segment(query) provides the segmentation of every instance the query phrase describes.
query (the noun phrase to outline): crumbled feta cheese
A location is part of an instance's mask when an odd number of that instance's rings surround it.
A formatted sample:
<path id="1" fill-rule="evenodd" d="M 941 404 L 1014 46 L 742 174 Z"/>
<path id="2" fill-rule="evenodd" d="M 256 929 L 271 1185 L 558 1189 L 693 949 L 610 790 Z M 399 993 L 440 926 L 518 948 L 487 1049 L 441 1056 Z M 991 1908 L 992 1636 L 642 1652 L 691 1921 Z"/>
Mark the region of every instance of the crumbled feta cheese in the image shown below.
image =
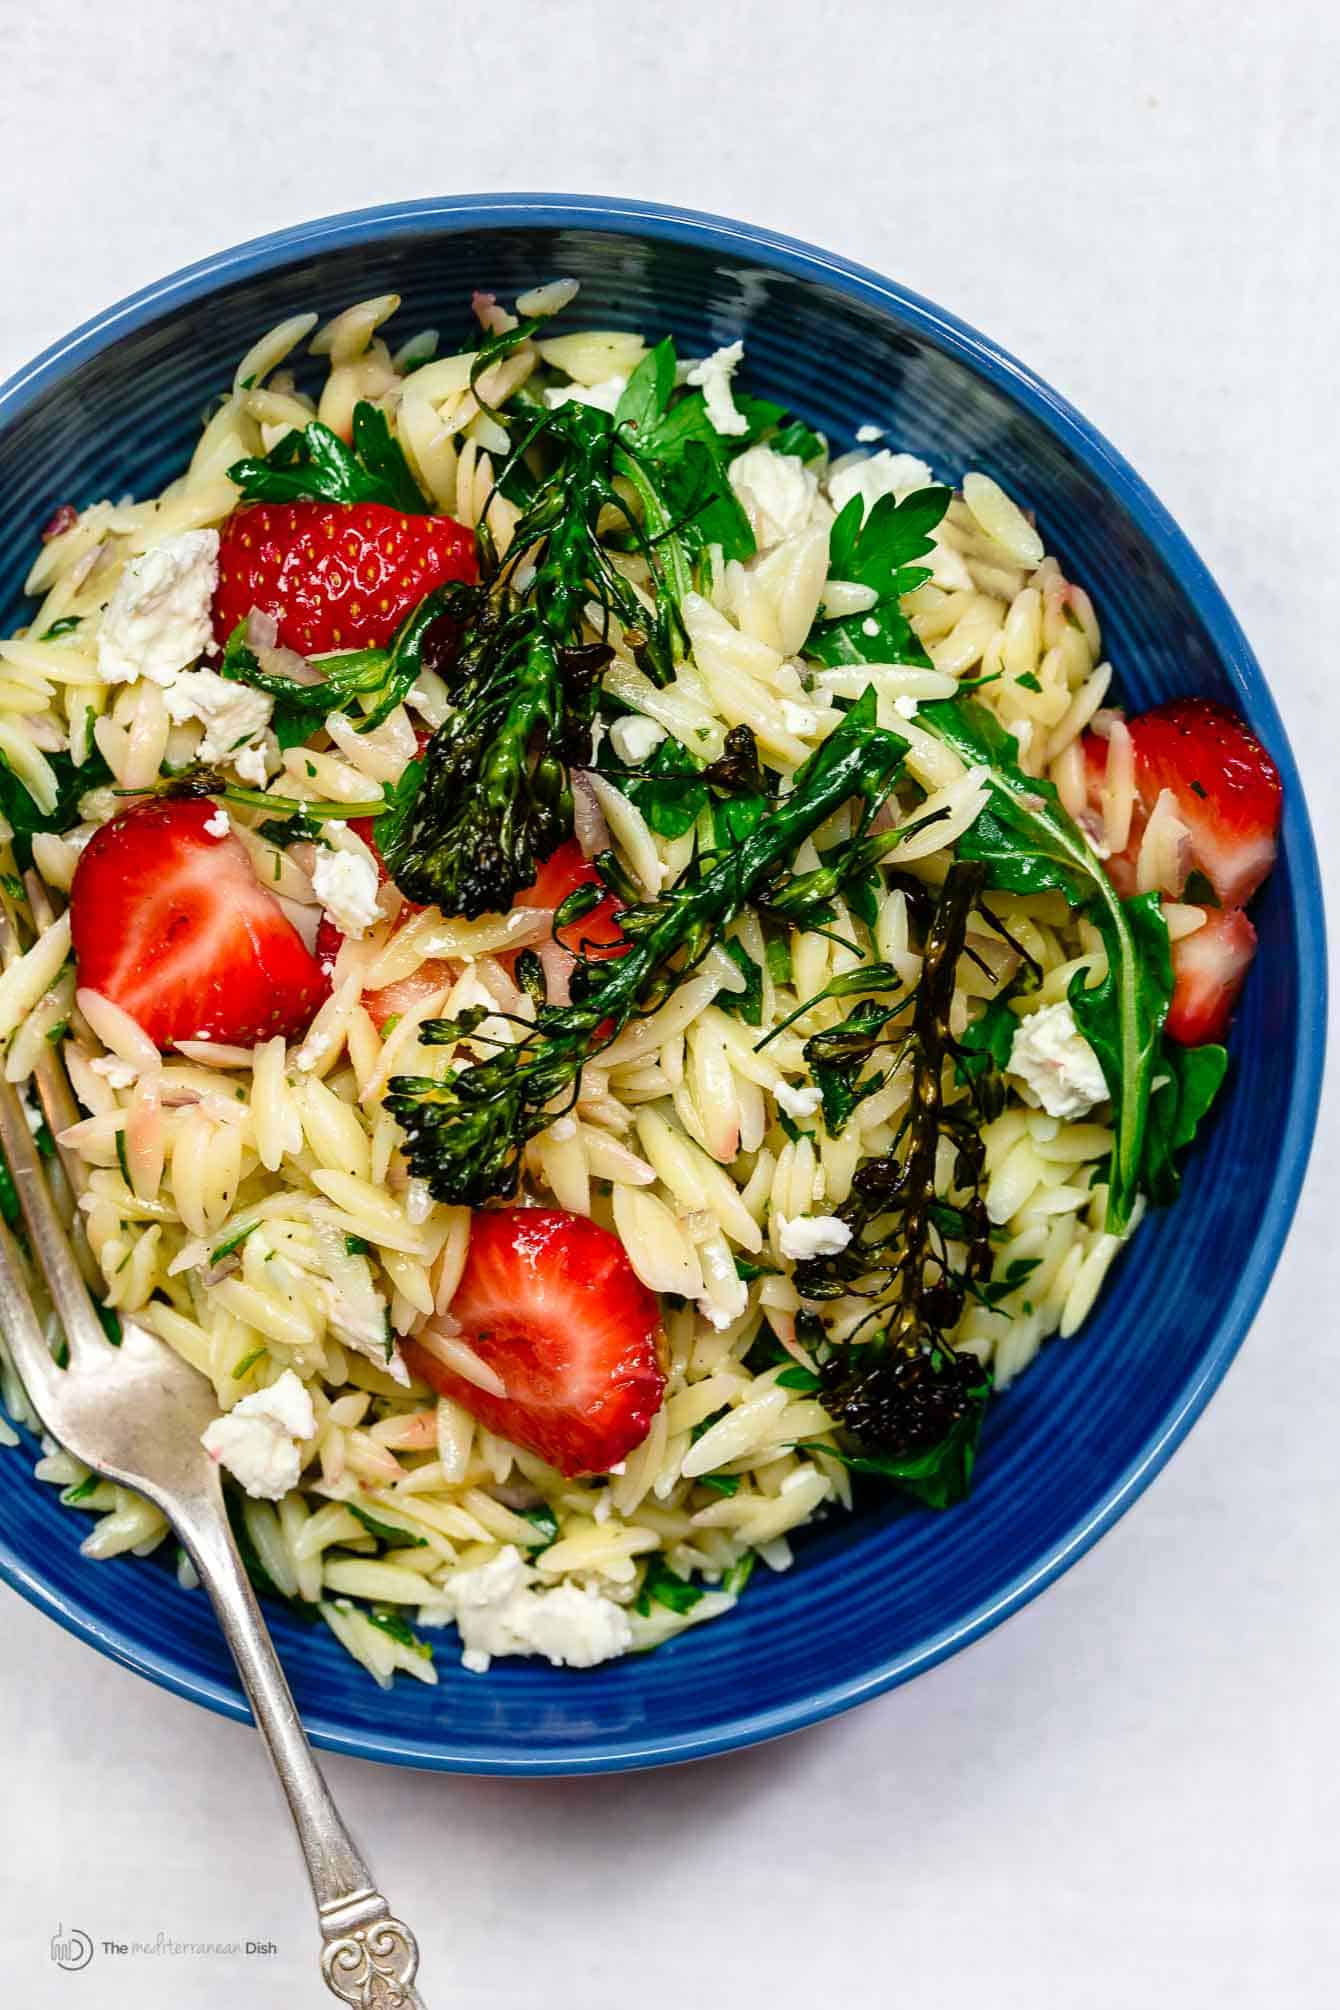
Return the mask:
<path id="1" fill-rule="evenodd" d="M 903 719 L 909 721 L 916 717 L 918 709 L 918 700 L 907 695 L 900 695 L 894 698 L 894 711 Z"/>
<path id="2" fill-rule="evenodd" d="M 420 1611 L 420 1620 L 427 1626 L 455 1619 L 463 1645 L 462 1664 L 469 1672 L 486 1673 L 493 1656 L 541 1655 L 556 1666 L 589 1667 L 627 1652 L 632 1643 L 632 1629 L 624 1609 L 593 1587 L 566 1583 L 539 1590 L 540 1574 L 528 1566 L 515 1546 L 508 1545 L 486 1564 L 455 1573 L 444 1585 L 441 1604 Z"/>
<path id="3" fill-rule="evenodd" d="M 789 1218 L 779 1215 L 777 1219 L 779 1248 L 783 1256 L 793 1261 L 803 1261 L 812 1257 L 838 1253 L 850 1243 L 852 1234 L 850 1227 L 836 1216 L 800 1216 Z"/>
<path id="4" fill-rule="evenodd" d="M 872 617 L 868 617 L 862 621 L 862 633 L 869 638 L 876 638 L 880 632 L 880 623 Z"/>
<path id="5" fill-rule="evenodd" d="M 793 1119 L 799 1120 L 812 1115 L 819 1109 L 822 1100 L 821 1091 L 816 1085 L 808 1084 L 802 1087 L 795 1087 L 784 1081 L 780 1081 L 774 1090 L 775 1099 L 779 1107 Z"/>
<path id="6" fill-rule="evenodd" d="M 786 731 L 802 737 L 814 733 L 818 724 L 818 714 L 814 709 L 784 698 L 780 702 L 781 721 Z"/>
<path id="7" fill-rule="evenodd" d="M 91 1059 L 88 1064 L 91 1071 L 101 1075 L 113 1089 L 126 1089 L 133 1085 L 139 1073 L 134 1064 L 110 1055 Z"/>
<path id="8" fill-rule="evenodd" d="M 202 827 L 205 833 L 221 839 L 227 837 L 231 829 L 231 823 L 227 812 L 222 806 L 218 806 Z"/>
<path id="9" fill-rule="evenodd" d="M 232 764 L 239 778 L 243 783 L 258 789 L 264 789 L 268 779 L 268 765 L 264 746 L 258 742 L 240 748 L 233 757 Z"/>
<path id="10" fill-rule="evenodd" d="M 885 430 L 873 424 L 867 423 L 858 427 L 855 436 L 858 444 L 865 445 L 873 444 L 885 436 Z"/>
<path id="11" fill-rule="evenodd" d="M 549 409 L 555 410 L 571 402 L 591 406 L 613 415 L 627 386 L 627 377 L 617 374 L 592 386 L 573 384 L 544 390 L 544 398 Z"/>
<path id="12" fill-rule="evenodd" d="M 729 464 L 729 481 L 747 515 L 760 551 L 769 549 L 809 525 L 818 496 L 818 475 L 797 456 L 778 453 L 765 444 L 747 448 Z"/>
<path id="13" fill-rule="evenodd" d="M 698 1311 L 715 1331 L 725 1331 L 744 1315 L 748 1304 L 748 1290 L 744 1279 L 736 1278 L 722 1280 L 722 1296 L 720 1300 L 702 1298 L 697 1301 Z"/>
<path id="14" fill-rule="evenodd" d="M 98 676 L 107 684 L 130 682 L 144 676 L 164 687 L 212 644 L 211 605 L 217 582 L 219 535 L 212 529 L 175 534 L 128 561 L 103 614 L 98 637 Z"/>
<path id="15" fill-rule="evenodd" d="M 1007 1069 L 1031 1089 L 1047 1114 L 1062 1119 L 1079 1118 L 1105 1100 L 1109 1093 L 1098 1058 L 1078 1028 L 1069 1002 L 1062 1001 L 1037 1011 L 1022 1021 L 1014 1036 Z"/>
<path id="16" fill-rule="evenodd" d="M 313 891 L 331 919 L 344 935 L 357 940 L 382 917 L 377 903 L 378 879 L 376 867 L 370 858 L 359 853 L 324 847 L 318 850 L 312 876 Z"/>
<path id="17" fill-rule="evenodd" d="M 685 379 L 687 385 L 703 389 L 707 416 L 716 433 L 736 436 L 748 432 L 748 421 L 736 408 L 732 393 L 731 381 L 743 358 L 743 344 L 737 341 L 694 363 L 688 370 Z"/>
<path id="18" fill-rule="evenodd" d="M 274 700 L 266 693 L 223 677 L 211 669 L 182 672 L 164 686 L 164 702 L 170 718 L 178 725 L 195 718 L 204 724 L 205 732 L 198 749 L 199 758 L 205 762 L 230 759 L 241 742 L 252 740 L 268 726 Z"/>
<path id="19" fill-rule="evenodd" d="M 293 1370 L 285 1370 L 274 1384 L 245 1397 L 229 1412 L 214 1420 L 202 1435 L 201 1442 L 212 1458 L 223 1464 L 253 1498 L 279 1500 L 297 1484 L 302 1467 L 301 1443 L 315 1434 L 316 1420 L 310 1395 Z"/>
<path id="20" fill-rule="evenodd" d="M 849 461 L 830 474 L 827 484 L 828 495 L 834 509 L 840 513 L 853 496 L 861 496 L 863 519 L 880 497 L 890 494 L 900 499 L 907 494 L 932 484 L 934 479 L 929 465 L 910 455 L 893 453 L 884 449 L 874 455 Z"/>
<path id="21" fill-rule="evenodd" d="M 646 760 L 659 744 L 667 737 L 665 729 L 654 720 L 639 715 L 619 716 L 610 724 L 608 737 L 611 745 L 621 761 L 628 765 L 637 765 Z"/>

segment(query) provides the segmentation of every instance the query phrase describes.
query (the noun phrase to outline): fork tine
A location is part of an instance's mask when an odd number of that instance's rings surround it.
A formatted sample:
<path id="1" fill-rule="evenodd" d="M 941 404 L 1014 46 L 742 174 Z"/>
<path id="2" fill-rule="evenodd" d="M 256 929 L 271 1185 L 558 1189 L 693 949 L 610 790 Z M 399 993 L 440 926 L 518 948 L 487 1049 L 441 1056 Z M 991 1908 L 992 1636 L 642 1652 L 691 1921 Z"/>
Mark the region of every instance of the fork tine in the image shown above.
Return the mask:
<path id="1" fill-rule="evenodd" d="M 53 1361 L 44 1331 L 33 1303 L 24 1259 L 9 1228 L 0 1220 L 0 1321 L 8 1351 L 28 1396 L 45 1426 L 49 1427 L 49 1417 L 55 1414 L 60 1371 Z"/>
<path id="2" fill-rule="evenodd" d="M 108 1342 L 47 1185 L 42 1166 L 18 1095 L 12 1083 L 0 1077 L 0 1141 L 11 1171 L 30 1234 L 34 1252 L 49 1289 L 69 1345 L 71 1364 L 76 1365 L 93 1348 L 103 1349 Z"/>

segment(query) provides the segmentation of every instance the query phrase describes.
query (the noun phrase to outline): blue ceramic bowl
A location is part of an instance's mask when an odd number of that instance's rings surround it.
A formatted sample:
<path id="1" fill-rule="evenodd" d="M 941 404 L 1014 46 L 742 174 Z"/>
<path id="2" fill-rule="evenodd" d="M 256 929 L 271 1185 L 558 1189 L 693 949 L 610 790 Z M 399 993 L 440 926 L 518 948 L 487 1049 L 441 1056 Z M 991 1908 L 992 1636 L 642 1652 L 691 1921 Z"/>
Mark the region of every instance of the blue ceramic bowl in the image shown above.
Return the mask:
<path id="1" fill-rule="evenodd" d="M 196 265 L 114 307 L 45 353 L 0 391 L 0 616 L 14 624 L 37 530 L 58 503 L 157 490 L 185 460 L 205 406 L 256 334 L 289 313 L 394 291 L 403 297 L 401 328 L 441 327 L 446 347 L 466 335 L 472 287 L 510 298 L 537 278 L 573 274 L 583 282 L 578 322 L 671 332 L 689 355 L 744 337 L 750 388 L 789 405 L 845 450 L 859 425 L 874 421 L 950 480 L 979 467 L 1035 506 L 1046 545 L 1093 595 L 1124 699 L 1135 708 L 1189 690 L 1238 706 L 1279 761 L 1286 797 L 1282 859 L 1257 908 L 1261 950 L 1232 1033 L 1232 1089 L 1193 1153 L 1181 1202 L 1143 1227 L 1079 1342 L 1054 1344 L 990 1413 L 973 1498 L 944 1517 L 885 1503 L 816 1530 L 785 1577 L 760 1570 L 736 1613 L 651 1655 L 580 1674 L 503 1661 L 486 1680 L 462 1672 L 443 1636 L 439 1686 L 378 1690 L 324 1632 L 274 1617 L 274 1630 L 307 1726 L 319 1744 L 371 1758 L 443 1769 L 528 1774 L 614 1769 L 705 1756 L 813 1723 L 910 1677 L 979 1635 L 1035 1595 L 1109 1527 L 1171 1455 L 1223 1375 L 1263 1296 L 1294 1209 L 1313 1129 L 1322 1066 L 1325 964 L 1317 864 L 1297 772 L 1259 668 L 1220 592 L 1181 532 L 1129 466 L 1055 393 L 983 337 L 889 281 L 798 242 L 713 217 L 610 199 L 485 196 L 410 204 L 340 216 L 253 242 Z M 85 1564 L 77 1551 L 88 1524 L 30 1478 L 31 1445 L 0 1454 L 0 1568 L 19 1592 L 106 1653 L 184 1695 L 235 1717 L 246 1712 L 205 1600 L 152 1563 Z"/>

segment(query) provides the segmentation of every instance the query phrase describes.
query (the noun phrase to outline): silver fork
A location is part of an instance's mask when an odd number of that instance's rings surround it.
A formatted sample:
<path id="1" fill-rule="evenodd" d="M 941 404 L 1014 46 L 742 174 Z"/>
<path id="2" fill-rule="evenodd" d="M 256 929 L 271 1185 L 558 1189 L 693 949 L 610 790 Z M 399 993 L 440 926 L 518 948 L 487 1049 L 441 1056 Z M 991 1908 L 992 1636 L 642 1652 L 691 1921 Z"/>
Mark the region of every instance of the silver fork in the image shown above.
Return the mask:
<path id="1" fill-rule="evenodd" d="M 47 1182 L 17 1092 L 0 1075 L 0 1136 L 24 1213 L 32 1247 L 68 1344 L 68 1366 L 55 1364 L 34 1301 L 24 1257 L 7 1227 L 0 1221 L 0 1320 L 18 1371 L 49 1434 L 88 1466 L 149 1498 L 171 1522 L 207 1590 L 290 1808 L 315 1898 L 322 1937 L 321 1971 L 331 1993 L 358 2010 L 424 2010 L 415 1985 L 419 1950 L 410 1930 L 393 1915 L 340 1817 L 314 1756 L 229 1527 L 217 1465 L 200 1444 L 201 1433 L 218 1411 L 209 1383 L 154 1335 L 129 1323 L 119 1349 L 109 1345 Z M 67 1082 L 48 1061 L 39 1081 L 44 1107 L 58 1122 L 74 1115 Z"/>

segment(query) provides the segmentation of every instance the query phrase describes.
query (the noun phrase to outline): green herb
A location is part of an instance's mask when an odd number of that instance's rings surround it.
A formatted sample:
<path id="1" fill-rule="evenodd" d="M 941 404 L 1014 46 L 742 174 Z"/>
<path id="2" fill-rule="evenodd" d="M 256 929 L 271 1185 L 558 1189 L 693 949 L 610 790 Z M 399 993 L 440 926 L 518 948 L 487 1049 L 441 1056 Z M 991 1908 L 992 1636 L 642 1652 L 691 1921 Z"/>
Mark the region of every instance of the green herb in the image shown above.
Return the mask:
<path id="1" fill-rule="evenodd" d="M 703 1587 L 681 1577 L 672 1571 L 658 1559 L 650 1565 L 642 1587 L 641 1600 L 652 1601 L 681 1616 L 691 1611 L 705 1595 Z M 648 1610 L 639 1602 L 639 1610 Z"/>
<path id="2" fill-rule="evenodd" d="M 950 489 L 932 485 L 912 493 L 898 503 L 890 496 L 880 497 L 863 519 L 863 499 L 854 495 L 840 513 L 831 533 L 829 569 L 831 576 L 869 587 L 879 596 L 869 613 L 818 621 L 805 644 L 804 655 L 825 664 L 868 663 L 929 665 L 929 659 L 901 609 L 900 600 L 930 578 L 929 570 L 913 563 L 934 550 L 932 535 L 951 501 Z"/>
<path id="3" fill-rule="evenodd" d="M 691 1443 L 696 1443 L 719 1421 L 728 1414 L 729 1405 L 721 1405 L 706 1416 L 698 1420 L 691 1428 L 690 1437 Z"/>
<path id="4" fill-rule="evenodd" d="M 559 1530 L 558 1519 L 552 1508 L 542 1503 L 530 1508 L 516 1511 L 521 1518 L 532 1523 L 537 1531 L 539 1549 L 549 1548 L 557 1539 Z"/>
<path id="5" fill-rule="evenodd" d="M 60 1496 L 61 1503 L 68 1506 L 77 1505 L 89 1499 L 96 1491 L 101 1483 L 102 1476 L 98 1473 L 90 1471 L 83 1480 L 64 1489 Z"/>
<path id="6" fill-rule="evenodd" d="M 69 1019 L 62 1019 L 49 1028 L 45 1036 L 46 1041 L 53 1046 L 58 1046 L 65 1037 L 69 1029 Z"/>
<path id="7" fill-rule="evenodd" d="M 130 1189 L 131 1183 L 128 1165 L 126 1133 L 124 1127 L 117 1129 L 114 1135 L 117 1162 L 125 1185 Z"/>
<path id="8" fill-rule="evenodd" d="M 809 461 L 820 457 L 826 452 L 825 441 L 802 421 L 794 420 L 769 437 L 767 443 L 776 453 L 798 457 L 803 461 Z"/>
<path id="9" fill-rule="evenodd" d="M 56 1144 L 51 1132 L 45 1121 L 40 1121 L 33 1133 L 34 1143 L 40 1156 L 51 1160 L 56 1154 Z"/>
<path id="10" fill-rule="evenodd" d="M 766 966 L 769 975 L 776 987 L 788 986 L 792 981 L 792 958 L 789 940 L 783 936 L 771 936 L 766 943 Z"/>
<path id="11" fill-rule="evenodd" d="M 752 1550 L 747 1552 L 728 1569 L 723 1578 L 721 1588 L 728 1596 L 738 1598 L 746 1586 L 753 1572 L 757 1554 Z"/>
<path id="12" fill-rule="evenodd" d="M 990 1001 L 985 1008 L 967 1027 L 959 1039 L 955 1059 L 959 1079 L 977 1084 L 992 1070 L 1003 1072 L 1008 1066 L 1019 1021 L 1010 1009 L 1005 997 L 1001 996 Z"/>
<path id="13" fill-rule="evenodd" d="M 426 1538 L 381 1520 L 363 1507 L 349 1501 L 348 1510 L 365 1529 L 388 1549 L 422 1547 L 427 1546 Z"/>
<path id="14" fill-rule="evenodd" d="M 364 1611 L 363 1615 L 369 1623 L 384 1633 L 402 1647 L 409 1649 L 422 1658 L 430 1661 L 434 1658 L 431 1645 L 420 1638 L 397 1611 L 387 1608 L 375 1608 Z"/>
<path id="15" fill-rule="evenodd" d="M 81 821 L 79 803 L 86 793 L 111 783 L 112 775 L 101 755 L 93 750 L 84 764 L 76 767 L 68 753 L 56 752 L 42 755 L 56 776 L 56 801 L 50 810 L 40 809 L 24 784 L 0 757 L 0 813 L 14 831 L 13 846 L 15 859 L 22 873 L 32 867 L 32 836 L 47 832 L 62 833 Z"/>
<path id="16" fill-rule="evenodd" d="M 246 622 L 239 622 L 229 637 L 219 664 L 220 675 L 270 693 L 277 701 L 271 723 L 282 746 L 300 745 L 331 712 L 354 713 L 359 732 L 369 732 L 384 722 L 406 696 L 421 674 L 424 650 L 440 620 L 454 631 L 459 596 L 471 596 L 474 590 L 455 582 L 435 589 L 406 617 L 388 648 L 336 653 L 313 659 L 313 668 L 321 672 L 320 682 L 302 685 L 283 673 L 266 671 L 246 640 Z"/>
<path id="17" fill-rule="evenodd" d="M 840 1462 L 850 1470 L 893 1483 L 929 1507 L 941 1509 L 957 1504 L 969 1493 L 989 1380 L 982 1372 L 980 1386 L 966 1411 L 955 1419 L 945 1436 L 929 1447 L 900 1453 L 885 1453 L 877 1450 L 852 1452 L 824 1442 L 812 1441 L 807 1449 Z"/>
<path id="18" fill-rule="evenodd" d="M 619 919 L 630 948 L 618 959 L 577 968 L 571 1006 L 540 1008 L 533 1031 L 442 1080 L 425 1076 L 393 1077 L 386 1101 L 406 1132 L 409 1167 L 443 1201 L 472 1203 L 513 1192 L 524 1143 L 554 1121 L 556 1098 L 572 1098 L 583 1064 L 610 1042 L 635 1011 L 651 1010 L 700 962 L 755 890 L 768 880 L 840 803 L 857 796 L 871 804 L 882 799 L 900 759 L 899 744 L 876 725 L 874 693 L 869 692 L 846 713 L 842 723 L 797 773 L 792 794 L 777 800 L 735 850 L 714 860 L 702 860 L 655 900 L 626 906 Z M 454 1047 L 477 1031 L 485 1012 L 472 1007 L 454 1019 L 427 1021 L 420 1032 L 426 1043 Z"/>
<path id="19" fill-rule="evenodd" d="M 995 1310 L 1021 1287 L 1039 1266 L 1041 1258 L 1015 1258 L 1008 1264 L 1000 1278 L 984 1282 L 972 1281 L 969 1286 L 972 1296 L 987 1309 Z"/>
<path id="20" fill-rule="evenodd" d="M 1150 1099 L 1143 1173 L 1149 1196 L 1156 1205 L 1165 1205 L 1175 1199 L 1181 1185 L 1174 1155 L 1191 1143 L 1199 1124 L 1215 1101 L 1227 1069 L 1228 1057 L 1225 1048 L 1213 1044 L 1187 1048 L 1167 1040 L 1163 1043 L 1158 1075 Z"/>
<path id="21" fill-rule="evenodd" d="M 65 616 L 52 623 L 43 633 L 39 639 L 44 642 L 55 640 L 76 630 L 81 624 L 82 617 Z"/>
<path id="22" fill-rule="evenodd" d="M 371 1245 L 367 1240 L 355 1234 L 346 1234 L 344 1239 L 346 1255 L 353 1256 L 365 1255 L 369 1252 Z"/>
<path id="23" fill-rule="evenodd" d="M 774 1275 L 779 1274 L 774 1266 L 764 1263 L 737 1251 L 732 1254 L 737 1275 L 744 1281 L 749 1282 L 765 1275 Z"/>
<path id="24" fill-rule="evenodd" d="M 725 1498 L 733 1498 L 738 1491 L 741 1481 L 741 1476 L 736 1474 L 711 1473 L 697 1477 L 696 1484 Z"/>
<path id="25" fill-rule="evenodd" d="M 217 1264 L 237 1250 L 260 1225 L 260 1221 L 256 1220 L 241 1226 L 211 1250 L 209 1260 L 212 1265 Z"/>
<path id="26" fill-rule="evenodd" d="M 762 971 L 738 939 L 733 938 L 723 943 L 722 947 L 745 979 L 745 989 L 738 992 L 721 991 L 715 1001 L 723 1010 L 751 1026 L 758 1027 L 762 1022 Z"/>
<path id="27" fill-rule="evenodd" d="M 24 901 L 26 897 L 23 881 L 15 875 L 0 872 L 0 886 L 11 900 L 18 902 Z"/>
<path id="28" fill-rule="evenodd" d="M 1114 1234 L 1126 1228 L 1140 1185 L 1150 1092 L 1162 1050 L 1160 1034 L 1172 991 L 1167 932 L 1156 893 L 1121 900 L 1097 857 L 1047 781 L 1023 774 L 1016 764 L 1014 739 L 980 705 L 946 701 L 921 705 L 917 723 L 953 748 L 967 763 L 987 765 L 988 803 L 958 846 L 960 857 L 984 863 L 990 885 L 1021 894 L 1058 890 L 1089 913 L 1104 942 L 1109 968 L 1100 985 L 1087 987 L 1081 972 L 1070 986 L 1069 1000 L 1077 1022 L 1098 1056 L 1112 1100 L 1115 1141 L 1106 1226 Z"/>
<path id="29" fill-rule="evenodd" d="M 702 778 L 703 766 L 677 739 L 666 737 L 634 776 L 617 764 L 608 740 L 601 742 L 597 766 L 639 810 L 651 829 L 660 836 L 672 840 L 690 830 L 708 801 L 708 788 Z"/>
<path id="30" fill-rule="evenodd" d="M 1221 903 L 1212 883 L 1206 875 L 1198 869 L 1193 868 L 1187 876 L 1181 899 L 1188 903 L 1213 908 L 1219 908 Z"/>
<path id="31" fill-rule="evenodd" d="M 813 1371 L 797 1363 L 785 1369 L 777 1376 L 776 1386 L 789 1390 L 809 1394 L 815 1394 L 822 1388 L 821 1378 Z"/>
<path id="32" fill-rule="evenodd" d="M 1017 687 L 1036 693 L 1040 693 L 1042 689 L 1040 681 L 1033 673 L 1029 672 L 1021 675 L 1013 680 Z"/>
<path id="33" fill-rule="evenodd" d="M 266 1349 L 263 1345 L 250 1351 L 239 1360 L 232 1372 L 232 1380 L 242 1380 L 250 1370 L 265 1355 Z"/>
<path id="34" fill-rule="evenodd" d="M 123 1336 L 120 1318 L 114 1309 L 100 1301 L 95 1301 L 94 1308 L 108 1340 L 112 1346 L 121 1346 Z"/>
<path id="35" fill-rule="evenodd" d="M 351 445 L 347 445 L 322 421 L 314 420 L 303 430 L 289 430 L 264 458 L 245 458 L 232 465 L 227 473 L 247 501 L 287 502 L 317 500 L 346 504 L 375 503 L 409 514 L 425 514 L 431 511 L 391 430 L 385 414 L 364 400 L 354 406 Z"/>

